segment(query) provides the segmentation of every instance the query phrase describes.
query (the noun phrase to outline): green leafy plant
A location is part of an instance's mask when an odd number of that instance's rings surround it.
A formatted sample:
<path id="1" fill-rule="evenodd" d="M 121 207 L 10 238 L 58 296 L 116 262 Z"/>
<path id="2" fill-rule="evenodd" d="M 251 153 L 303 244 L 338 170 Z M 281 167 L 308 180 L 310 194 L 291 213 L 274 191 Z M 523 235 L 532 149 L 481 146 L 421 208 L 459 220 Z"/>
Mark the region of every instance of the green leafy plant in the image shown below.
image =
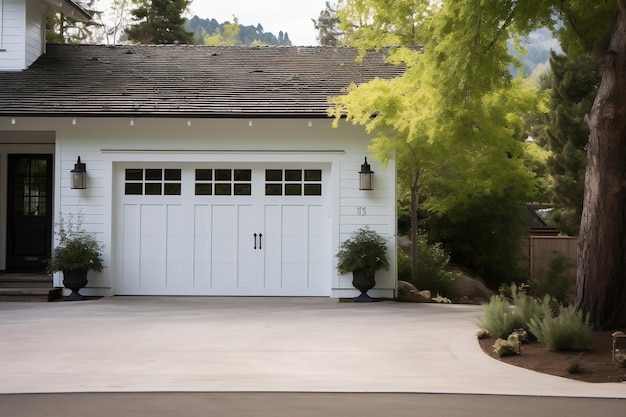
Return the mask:
<path id="1" fill-rule="evenodd" d="M 475 331 L 475 335 L 477 338 L 478 339 L 483 339 L 487 338 L 491 336 L 489 332 L 486 329 L 480 328 Z"/>
<path id="2" fill-rule="evenodd" d="M 344 241 L 340 246 L 339 251 L 336 255 L 338 259 L 337 270 L 343 274 L 357 270 L 363 270 L 369 273 L 373 273 L 378 270 L 383 269 L 389 270 L 390 265 L 387 253 L 387 242 L 385 238 L 368 227 L 364 227 L 356 231 L 352 237 Z"/>
<path id="3" fill-rule="evenodd" d="M 82 217 L 78 215 L 78 220 L 74 223 L 70 215 L 69 220 L 62 219 L 58 226 L 59 245 L 53 250 L 51 258 L 47 261 L 47 269 L 49 273 L 60 271 L 68 271 L 83 270 L 102 271 L 104 267 L 102 256 L 102 247 L 93 236 L 85 231 L 82 226 Z"/>
<path id="4" fill-rule="evenodd" d="M 615 357 L 615 363 L 621 368 L 626 368 L 626 354 L 622 353 L 619 353 L 619 350 Z"/>
<path id="5" fill-rule="evenodd" d="M 592 328 L 589 321 L 589 316 L 580 311 L 576 311 L 573 306 L 561 306 L 557 316 L 547 316 L 542 319 L 531 319 L 529 326 L 530 331 L 536 336 L 538 341 L 546 345 L 547 348 L 552 351 L 563 351 L 579 349 L 586 349 L 591 341 L 592 333 Z"/>
<path id="6" fill-rule="evenodd" d="M 578 356 L 573 358 L 568 362 L 566 369 L 567 372 L 571 374 L 576 374 L 584 372 L 584 367 L 582 363 L 582 357 Z"/>
<path id="7" fill-rule="evenodd" d="M 451 271 L 449 264 L 450 257 L 440 244 L 432 244 L 428 243 L 428 236 L 424 233 L 420 233 L 417 239 L 417 255 L 418 259 L 417 272 L 417 279 L 413 278 L 411 272 L 411 260 L 409 256 L 403 253 L 398 253 L 398 278 L 410 282 L 417 288 L 430 290 L 432 294 L 438 294 L 445 298 L 454 298 L 455 294 L 454 289 L 454 284 L 459 275 L 457 272 Z"/>
<path id="8" fill-rule="evenodd" d="M 494 350 L 498 357 L 509 356 L 513 355 L 520 354 L 520 344 L 519 340 L 516 335 L 511 335 L 506 339 L 498 338 L 495 342 L 493 346 Z"/>

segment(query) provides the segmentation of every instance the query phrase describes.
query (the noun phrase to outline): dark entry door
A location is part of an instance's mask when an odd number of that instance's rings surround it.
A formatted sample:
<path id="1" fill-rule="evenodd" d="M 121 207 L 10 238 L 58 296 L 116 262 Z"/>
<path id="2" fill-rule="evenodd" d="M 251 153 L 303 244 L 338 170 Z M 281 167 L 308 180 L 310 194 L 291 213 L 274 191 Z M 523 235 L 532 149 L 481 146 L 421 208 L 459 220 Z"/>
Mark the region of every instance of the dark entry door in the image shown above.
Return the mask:
<path id="1" fill-rule="evenodd" d="M 45 267 L 44 261 L 49 258 L 51 251 L 52 227 L 52 155 L 46 154 L 29 155 L 19 154 L 8 154 L 8 169 L 7 246 L 7 270 L 26 270 L 41 269 Z"/>

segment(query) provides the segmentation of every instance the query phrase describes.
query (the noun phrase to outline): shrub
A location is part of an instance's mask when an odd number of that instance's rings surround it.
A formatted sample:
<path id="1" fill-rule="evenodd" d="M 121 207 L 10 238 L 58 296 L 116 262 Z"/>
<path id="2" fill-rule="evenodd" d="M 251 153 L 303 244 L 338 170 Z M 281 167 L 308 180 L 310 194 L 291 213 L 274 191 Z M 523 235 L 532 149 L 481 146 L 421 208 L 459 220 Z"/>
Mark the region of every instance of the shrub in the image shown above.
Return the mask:
<path id="1" fill-rule="evenodd" d="M 478 339 L 484 339 L 490 337 L 490 332 L 485 329 L 481 328 L 476 330 L 475 335 L 477 338 Z"/>
<path id="2" fill-rule="evenodd" d="M 626 368 L 626 354 L 625 354 L 620 353 L 615 356 L 615 361 L 617 365 L 621 368 Z"/>
<path id="3" fill-rule="evenodd" d="M 437 294 L 444 298 L 454 298 L 454 284 L 459 275 L 449 269 L 449 256 L 443 249 L 440 244 L 428 244 L 426 234 L 420 234 L 417 239 L 417 248 L 418 264 L 417 279 L 413 279 L 411 272 L 411 258 L 407 255 L 401 252 L 398 256 L 398 278 L 412 283 L 416 288 L 430 290 L 432 294 Z"/>
<path id="4" fill-rule="evenodd" d="M 509 301 L 503 297 L 498 295 L 494 295 L 485 307 L 483 315 L 479 318 L 478 322 L 479 326 L 487 330 L 489 333 L 498 338 L 504 338 L 511 334 L 515 329 L 526 328 L 526 324 L 516 310 L 511 305 Z"/>
<path id="5" fill-rule="evenodd" d="M 582 363 L 582 359 L 579 355 L 578 357 L 572 358 L 568 363 L 566 369 L 567 372 L 571 374 L 575 374 L 584 372 L 584 368 Z"/>
<path id="6" fill-rule="evenodd" d="M 512 335 L 505 340 L 499 337 L 495 342 L 493 346 L 494 350 L 498 357 L 509 356 L 519 354 L 519 342 L 516 337 L 512 337 Z"/>
<path id="7" fill-rule="evenodd" d="M 547 316 L 542 319 L 537 319 L 533 318 L 530 320 L 529 329 L 537 339 L 552 351 L 564 351 L 578 349 L 586 349 L 591 341 L 592 333 L 592 329 L 589 320 L 589 316 L 584 314 L 580 311 L 576 311 L 572 306 L 565 307 L 561 305 L 558 316 Z"/>

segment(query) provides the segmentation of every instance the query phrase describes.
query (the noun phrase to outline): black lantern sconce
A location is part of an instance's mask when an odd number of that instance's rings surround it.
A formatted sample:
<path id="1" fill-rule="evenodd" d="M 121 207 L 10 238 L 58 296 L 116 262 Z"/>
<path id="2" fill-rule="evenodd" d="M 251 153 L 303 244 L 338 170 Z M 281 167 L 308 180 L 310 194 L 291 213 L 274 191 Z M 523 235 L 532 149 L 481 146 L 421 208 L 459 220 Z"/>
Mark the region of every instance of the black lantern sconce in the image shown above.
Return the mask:
<path id="1" fill-rule="evenodd" d="M 370 166 L 367 161 L 367 159 L 365 156 L 364 164 L 361 165 L 361 169 L 359 172 L 359 190 L 373 190 L 373 176 L 374 172 L 372 171 Z"/>
<path id="2" fill-rule="evenodd" d="M 76 163 L 73 170 L 71 170 L 71 189 L 86 189 L 86 179 L 87 181 L 86 172 L 86 164 L 81 162 L 79 155 Z"/>

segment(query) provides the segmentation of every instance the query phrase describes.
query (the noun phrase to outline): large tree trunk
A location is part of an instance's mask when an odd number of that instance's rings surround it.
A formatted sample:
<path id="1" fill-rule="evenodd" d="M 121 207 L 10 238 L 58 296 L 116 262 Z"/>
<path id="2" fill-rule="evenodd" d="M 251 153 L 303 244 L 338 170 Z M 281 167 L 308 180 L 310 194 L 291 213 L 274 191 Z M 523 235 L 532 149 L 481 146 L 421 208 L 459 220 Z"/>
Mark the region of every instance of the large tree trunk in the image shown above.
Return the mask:
<path id="1" fill-rule="evenodd" d="M 587 118 L 590 130 L 585 181 L 585 193 L 579 238 L 576 307 L 589 314 L 595 329 L 604 330 L 626 327 L 626 0 L 617 0 L 619 12 L 608 49 L 601 62 L 601 83 L 593 106 Z"/>

